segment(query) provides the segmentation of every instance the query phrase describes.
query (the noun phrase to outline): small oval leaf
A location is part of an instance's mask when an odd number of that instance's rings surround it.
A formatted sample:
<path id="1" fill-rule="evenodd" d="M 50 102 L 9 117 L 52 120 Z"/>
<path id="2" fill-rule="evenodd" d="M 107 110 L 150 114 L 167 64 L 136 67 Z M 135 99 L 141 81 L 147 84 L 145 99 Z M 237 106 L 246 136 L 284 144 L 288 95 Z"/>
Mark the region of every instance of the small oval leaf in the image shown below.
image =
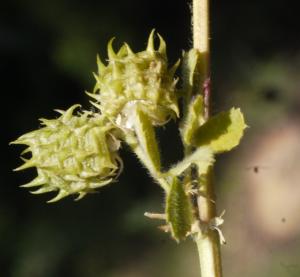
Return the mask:
<path id="1" fill-rule="evenodd" d="M 139 143 L 143 149 L 145 153 L 150 159 L 156 171 L 160 171 L 161 164 L 160 159 L 160 155 L 158 146 L 157 141 L 155 135 L 154 127 L 153 127 L 149 118 L 142 110 L 137 108 L 136 111 L 136 120 L 134 124 L 134 127 Z"/>
<path id="2" fill-rule="evenodd" d="M 172 237 L 178 242 L 186 238 L 186 237 L 191 230 L 192 220 L 192 206 L 189 197 L 186 193 L 184 189 L 183 183 L 182 183 L 175 177 L 171 185 L 169 193 L 167 195 L 166 210 L 167 222 L 170 224 Z"/>
<path id="3" fill-rule="evenodd" d="M 180 129 L 183 142 L 188 145 L 191 145 L 193 136 L 195 132 L 199 127 L 205 123 L 204 114 L 204 108 L 203 99 L 202 95 L 197 95 L 195 98 L 188 107 L 187 109 L 187 113 L 184 120 L 183 121 L 181 129 Z"/>
<path id="4" fill-rule="evenodd" d="M 244 117 L 242 113 L 239 108 L 232 108 L 231 110 L 226 112 L 222 112 L 212 117 L 196 131 L 192 140 L 192 144 L 195 146 L 208 146 L 212 149 L 214 153 L 221 153 L 230 150 L 238 145 L 243 135 L 244 130 L 247 126 L 245 123 Z"/>

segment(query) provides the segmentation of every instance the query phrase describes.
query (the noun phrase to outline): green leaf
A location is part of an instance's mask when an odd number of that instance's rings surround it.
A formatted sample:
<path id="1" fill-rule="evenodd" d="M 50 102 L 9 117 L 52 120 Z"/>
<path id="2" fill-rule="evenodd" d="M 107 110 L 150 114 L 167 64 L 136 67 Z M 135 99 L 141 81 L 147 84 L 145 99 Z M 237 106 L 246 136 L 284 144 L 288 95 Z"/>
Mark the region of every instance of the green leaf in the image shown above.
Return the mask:
<path id="1" fill-rule="evenodd" d="M 191 145 L 193 136 L 195 132 L 199 127 L 205 123 L 205 120 L 203 115 L 204 111 L 203 110 L 204 108 L 203 99 L 202 95 L 197 95 L 195 98 L 188 107 L 186 116 L 182 124 L 181 131 L 180 129 L 183 142 L 187 145 Z"/>
<path id="2" fill-rule="evenodd" d="M 184 101 L 185 99 L 184 108 L 188 106 L 193 96 L 197 95 L 203 91 L 204 82 L 207 77 L 207 53 L 202 53 L 197 49 L 192 49 L 187 52 L 183 52 L 182 73 L 183 88 L 182 86 Z"/>
<path id="3" fill-rule="evenodd" d="M 185 53 L 184 52 L 183 62 L 184 60 L 183 64 L 184 68 L 183 69 L 185 74 L 184 78 L 187 85 L 188 84 L 191 88 L 193 85 L 193 83 L 194 75 L 198 61 L 200 54 L 200 52 L 196 49 L 191 49 L 189 52 Z"/>
<path id="4" fill-rule="evenodd" d="M 192 49 L 188 52 L 184 53 L 183 58 L 182 74 L 183 78 L 183 87 L 184 95 L 186 99 L 186 102 L 189 102 L 193 93 L 193 90 L 195 87 L 196 80 L 193 80 L 197 77 L 195 73 L 199 62 L 200 52 L 196 49 Z"/>
<path id="5" fill-rule="evenodd" d="M 145 156 L 148 161 L 155 170 L 156 171 L 160 171 L 161 166 L 159 149 L 155 135 L 154 127 L 153 127 L 149 118 L 142 110 L 137 107 L 135 110 L 135 114 L 133 118 L 134 120 L 134 128 L 137 138 L 139 146 L 140 145 Z"/>
<path id="6" fill-rule="evenodd" d="M 244 121 L 244 117 L 240 109 L 232 108 L 231 110 L 226 112 L 222 112 L 212 117 L 195 132 L 192 142 L 193 146 L 208 146 L 212 149 L 214 153 L 221 153 L 230 150 L 239 144 L 240 140 L 243 136 L 244 130 L 247 126 Z"/>
<path id="7" fill-rule="evenodd" d="M 169 186 L 166 182 L 162 177 L 160 156 L 158 144 L 155 135 L 155 131 L 153 126 L 147 114 L 145 114 L 141 108 L 137 106 L 133 106 L 132 108 L 130 117 L 128 119 L 130 122 L 131 129 L 126 130 L 124 134 L 126 142 L 130 146 L 141 162 L 149 171 L 152 177 L 157 180 L 160 185 L 167 191 L 169 190 Z"/>
<path id="8" fill-rule="evenodd" d="M 170 187 L 170 191 L 167 195 L 166 204 L 166 210 L 167 222 L 170 224 L 172 237 L 178 242 L 186 237 L 188 233 L 191 229 L 192 221 L 192 208 L 190 200 L 184 189 L 183 184 L 175 177 Z"/>
<path id="9" fill-rule="evenodd" d="M 200 147 L 194 152 L 188 156 L 184 158 L 181 162 L 178 163 L 167 172 L 168 175 L 173 176 L 178 176 L 180 175 L 193 164 L 197 166 L 199 176 L 207 173 L 209 168 L 213 163 L 214 161 L 213 152 L 210 147 L 207 147 L 203 146 L 205 147 Z"/>

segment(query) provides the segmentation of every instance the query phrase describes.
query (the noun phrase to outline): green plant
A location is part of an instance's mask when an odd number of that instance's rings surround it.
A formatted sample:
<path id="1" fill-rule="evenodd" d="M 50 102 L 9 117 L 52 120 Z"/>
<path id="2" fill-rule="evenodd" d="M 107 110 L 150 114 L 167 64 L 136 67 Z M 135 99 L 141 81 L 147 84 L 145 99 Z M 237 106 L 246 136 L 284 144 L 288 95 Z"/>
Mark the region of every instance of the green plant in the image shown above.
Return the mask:
<path id="1" fill-rule="evenodd" d="M 182 70 L 182 87 L 178 88 L 175 75 L 179 62 L 169 68 L 165 42 L 159 34 L 159 48 L 154 47 L 155 31 L 151 32 L 146 50 L 135 54 L 126 43 L 116 53 L 113 48 L 113 39 L 108 44 L 108 65 L 103 64 L 98 56 L 98 71 L 95 75 L 96 83 L 93 92 L 88 92 L 97 111 L 78 110 L 81 105 L 74 105 L 66 111 L 57 110 L 61 117 L 52 120 L 42 119 L 42 128 L 24 135 L 17 139 L 13 144 L 25 144 L 27 147 L 22 155 L 32 154 L 29 159 L 21 158 L 26 162 L 15 170 L 21 170 L 36 166 L 38 176 L 24 187 L 38 189 L 31 192 L 35 194 L 58 191 L 57 196 L 47 202 L 55 202 L 69 195 L 76 195 L 78 200 L 97 189 L 114 181 L 122 171 L 123 163 L 118 153 L 122 143 L 126 143 L 136 155 L 165 193 L 165 210 L 163 214 L 144 213 L 148 217 L 165 221 L 164 230 L 170 233 L 172 238 L 179 242 L 191 236 L 198 245 L 202 277 L 221 276 L 219 249 L 219 238 L 224 239 L 219 227 L 223 222 L 222 215 L 218 217 L 215 211 L 215 199 L 211 180 L 212 166 L 215 161 L 215 155 L 230 150 L 238 144 L 246 127 L 243 116 L 238 108 L 209 117 L 209 102 L 210 92 L 207 2 L 194 0 L 194 10 L 203 12 L 198 21 L 198 12 L 194 12 L 194 18 L 200 25 L 194 24 L 194 48 L 183 55 Z M 180 118 L 179 128 L 185 155 L 184 159 L 165 171 L 161 169 L 161 158 L 155 128 L 165 125 L 170 120 Z M 183 107 L 180 112 L 179 105 L 182 101 Z"/>

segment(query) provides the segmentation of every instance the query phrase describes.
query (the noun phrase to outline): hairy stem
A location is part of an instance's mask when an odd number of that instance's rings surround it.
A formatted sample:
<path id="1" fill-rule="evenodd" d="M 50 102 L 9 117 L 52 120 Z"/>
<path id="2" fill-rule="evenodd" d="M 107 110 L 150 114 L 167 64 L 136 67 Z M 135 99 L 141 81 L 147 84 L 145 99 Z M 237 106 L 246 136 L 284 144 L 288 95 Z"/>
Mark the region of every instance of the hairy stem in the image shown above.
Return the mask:
<path id="1" fill-rule="evenodd" d="M 209 19 L 209 1 L 205 0 L 193 0 L 193 44 L 194 48 L 199 50 L 202 53 L 209 52 L 209 23 L 208 25 Z"/>
<path id="2" fill-rule="evenodd" d="M 208 228 L 201 228 L 201 225 L 208 226 L 210 221 L 216 216 L 215 197 L 214 189 L 212 179 L 212 168 L 209 173 L 201 183 L 204 194 L 197 196 L 197 202 L 200 226 L 200 233 L 195 238 L 198 250 L 200 263 L 201 277 L 222 277 L 221 267 L 220 246 L 219 237 L 216 231 Z M 199 93 L 203 94 L 204 98 L 204 110 L 206 121 L 209 117 L 210 113 L 210 98 L 211 94 L 210 89 L 210 76 L 209 55 L 210 57 L 209 48 L 209 0 L 193 0 L 193 46 L 200 52 L 201 58 L 200 57 L 201 62 L 198 67 L 197 71 L 200 76 Z"/>

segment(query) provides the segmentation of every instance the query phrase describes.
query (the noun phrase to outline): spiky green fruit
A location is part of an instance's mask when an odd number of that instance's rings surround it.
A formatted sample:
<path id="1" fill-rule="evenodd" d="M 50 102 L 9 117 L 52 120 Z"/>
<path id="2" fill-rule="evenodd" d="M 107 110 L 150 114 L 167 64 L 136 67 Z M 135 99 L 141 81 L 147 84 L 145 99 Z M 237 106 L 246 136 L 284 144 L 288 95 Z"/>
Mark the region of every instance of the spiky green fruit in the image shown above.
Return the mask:
<path id="1" fill-rule="evenodd" d="M 98 57 L 98 72 L 95 76 L 96 80 L 96 85 L 93 93 L 88 93 L 94 100 L 93 104 L 107 117 L 120 126 L 130 128 L 131 126 L 130 119 L 132 107 L 137 104 L 149 117 L 153 125 L 161 125 L 167 122 L 170 118 L 179 114 L 176 91 L 176 85 L 177 79 L 174 79 L 174 74 L 179 64 L 179 61 L 169 70 L 166 52 L 166 44 L 162 37 L 158 35 L 160 41 L 159 48 L 155 50 L 154 43 L 154 31 L 152 31 L 149 37 L 147 47 L 145 51 L 134 53 L 126 43 L 125 43 L 116 54 L 112 47 L 113 39 L 108 43 L 108 63 L 106 67 Z"/>
<path id="2" fill-rule="evenodd" d="M 73 111 L 81 105 L 74 105 L 66 111 L 57 110 L 61 115 L 59 118 L 50 120 L 44 119 L 40 119 L 44 127 L 26 134 L 17 139 L 13 144 L 24 144 L 28 146 L 23 154 L 31 152 L 31 157 L 29 160 L 22 158 L 26 162 L 15 170 L 22 170 L 31 167 L 36 167 L 38 175 L 35 179 L 22 187 L 40 187 L 31 193 L 37 194 L 53 191 L 58 191 L 57 196 L 48 202 L 53 202 L 72 194 L 77 194 L 79 199 L 98 188 L 112 182 L 120 170 L 119 166 L 122 162 L 117 151 L 120 145 L 119 141 L 113 135 L 112 125 L 104 122 L 103 116 L 85 111 L 75 116 Z"/>

